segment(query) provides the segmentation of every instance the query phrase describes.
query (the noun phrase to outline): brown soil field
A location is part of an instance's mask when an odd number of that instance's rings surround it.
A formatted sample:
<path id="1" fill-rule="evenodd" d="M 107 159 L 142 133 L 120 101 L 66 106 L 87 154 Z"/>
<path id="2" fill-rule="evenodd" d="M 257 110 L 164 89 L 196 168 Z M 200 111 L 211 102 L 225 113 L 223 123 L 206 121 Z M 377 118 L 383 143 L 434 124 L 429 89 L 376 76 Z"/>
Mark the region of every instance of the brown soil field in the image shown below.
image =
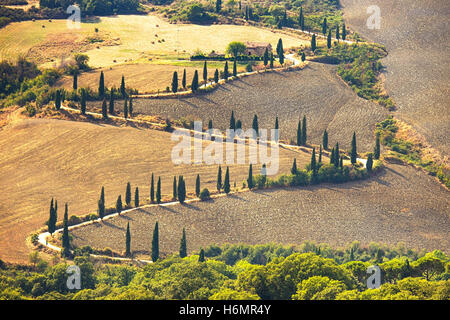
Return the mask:
<path id="1" fill-rule="evenodd" d="M 396 114 L 399 118 L 410 124 L 446 157 L 450 154 L 450 142 L 448 138 L 450 134 L 450 114 L 449 110 L 450 98 L 450 39 L 449 29 L 450 13 L 450 2 L 446 0 L 427 1 L 427 2 L 412 0 L 399 1 L 391 0 L 381 0 L 376 2 L 381 11 L 381 28 L 377 30 L 371 30 L 366 27 L 366 8 L 374 3 L 368 0 L 357 1 L 349 0 L 342 0 L 344 17 L 349 27 L 369 39 L 385 45 L 389 54 L 382 62 L 386 67 L 386 89 L 395 101 L 398 107 Z"/>
<path id="2" fill-rule="evenodd" d="M 320 243 L 327 243 L 333 246 L 343 246 L 355 240 L 366 246 L 372 241 L 392 245 L 402 242 L 409 248 L 424 249 L 440 249 L 448 252 L 450 248 L 449 234 L 450 230 L 450 202 L 447 190 L 435 183 L 433 178 L 409 166 L 395 165 L 391 164 L 374 179 L 353 182 L 341 185 L 321 185 L 309 188 L 293 188 L 264 190 L 234 194 L 205 202 L 199 202 L 165 207 L 157 206 L 131 212 L 100 223 L 96 223 L 73 230 L 74 244 L 78 246 L 87 245 L 102 249 L 108 247 L 120 252 L 124 251 L 126 224 L 130 222 L 132 250 L 138 251 L 142 254 L 149 253 L 154 225 L 157 220 L 159 225 L 160 253 L 167 254 L 178 252 L 182 229 L 186 228 L 188 248 L 189 252 L 214 244 L 236 243 L 257 244 L 272 242 L 286 244 L 299 244 L 304 241 L 314 241 Z"/>
<path id="3" fill-rule="evenodd" d="M 202 187 L 207 187 L 212 191 L 216 190 L 217 165 L 174 165 L 171 159 L 172 147 L 179 141 L 171 141 L 171 134 L 162 131 L 51 119 L 18 119 L 0 130 L 0 188 L 2 192 L 0 196 L 0 258 L 5 261 L 18 262 L 26 262 L 29 253 L 24 240 L 30 233 L 41 227 L 48 218 L 49 203 L 52 197 L 59 201 L 58 219 L 62 220 L 64 203 L 69 203 L 69 215 L 83 215 L 97 210 L 97 201 L 100 194 L 101 186 L 105 186 L 106 202 L 107 206 L 114 206 L 118 195 L 122 194 L 123 200 L 127 181 L 131 182 L 133 194 L 136 186 L 140 189 L 141 202 L 149 198 L 151 173 L 161 177 L 163 198 L 171 198 L 173 176 L 184 175 L 188 193 L 194 193 L 196 175 L 200 174 Z M 310 161 L 310 154 L 280 148 L 280 173 L 287 173 L 292 165 L 293 158 L 297 158 L 297 163 L 301 168 Z M 230 179 L 232 185 L 242 186 L 242 182 L 248 176 L 248 160 L 245 165 L 230 165 Z M 260 165 L 255 165 L 254 173 L 258 172 Z M 225 165 L 222 174 L 225 175 Z"/>
<path id="4" fill-rule="evenodd" d="M 277 72 L 255 75 L 230 82 L 209 93 L 198 95 L 194 97 L 173 99 L 135 99 L 134 108 L 136 112 L 152 115 L 156 115 L 177 119 L 182 117 L 201 120 L 206 124 L 211 118 L 215 127 L 221 129 L 228 129 L 230 116 L 233 109 L 236 119 L 241 119 L 244 128 L 251 128 L 253 116 L 257 114 L 260 128 L 270 129 L 274 127 L 275 119 L 279 115 L 281 139 L 296 141 L 296 134 L 299 117 L 307 116 L 308 141 L 317 144 L 322 143 L 323 130 L 327 129 L 329 134 L 329 144 L 334 145 L 337 141 L 342 146 L 349 148 L 353 131 L 357 133 L 359 151 L 372 151 L 374 143 L 373 135 L 375 124 L 387 117 L 387 111 L 378 105 L 358 97 L 336 74 L 336 67 L 317 63 L 311 63 L 304 69 L 299 71 L 283 72 Z"/>
<path id="5" fill-rule="evenodd" d="M 78 76 L 78 88 L 89 87 L 94 90 L 98 90 L 100 72 L 104 71 L 105 85 L 109 88 L 114 87 L 119 88 L 122 75 L 126 75 L 126 85 L 131 88 L 138 89 L 140 93 L 154 92 L 158 90 L 164 91 L 166 87 L 171 85 L 172 77 L 175 70 L 178 74 L 181 87 L 181 79 L 183 74 L 183 70 L 186 69 L 187 82 L 189 85 L 196 69 L 193 67 L 182 67 L 170 65 L 146 64 L 125 64 L 112 67 L 104 68 L 83 73 Z M 73 77 L 65 76 L 54 85 L 64 88 L 68 90 L 72 90 L 73 84 Z"/>

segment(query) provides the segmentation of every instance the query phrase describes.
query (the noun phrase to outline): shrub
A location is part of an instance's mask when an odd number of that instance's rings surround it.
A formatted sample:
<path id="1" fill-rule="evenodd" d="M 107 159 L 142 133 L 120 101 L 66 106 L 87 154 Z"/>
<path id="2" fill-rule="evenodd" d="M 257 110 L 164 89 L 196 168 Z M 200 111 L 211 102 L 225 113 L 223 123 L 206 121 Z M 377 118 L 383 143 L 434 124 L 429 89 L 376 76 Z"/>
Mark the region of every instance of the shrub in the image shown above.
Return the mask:
<path id="1" fill-rule="evenodd" d="M 86 221 L 88 221 L 97 220 L 98 218 L 98 216 L 96 214 L 92 213 L 87 216 L 86 217 Z"/>
<path id="2" fill-rule="evenodd" d="M 70 216 L 70 217 L 68 221 L 69 225 L 74 225 L 78 224 L 82 222 L 82 219 L 79 217 L 75 215 L 74 215 Z"/>
<path id="3" fill-rule="evenodd" d="M 206 201 L 211 199 L 209 190 L 206 188 L 204 188 L 201 192 L 199 197 L 201 201 Z"/>

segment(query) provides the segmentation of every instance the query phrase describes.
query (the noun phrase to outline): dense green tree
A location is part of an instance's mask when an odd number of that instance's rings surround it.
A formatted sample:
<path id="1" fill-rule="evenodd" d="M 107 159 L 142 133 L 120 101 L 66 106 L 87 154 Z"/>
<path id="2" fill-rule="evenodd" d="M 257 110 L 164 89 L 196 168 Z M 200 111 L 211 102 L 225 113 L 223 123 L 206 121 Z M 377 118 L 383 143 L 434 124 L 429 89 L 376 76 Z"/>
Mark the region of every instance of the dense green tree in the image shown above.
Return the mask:
<path id="1" fill-rule="evenodd" d="M 186 75 L 186 69 L 184 69 L 183 72 L 182 82 L 182 86 L 185 90 L 186 86 L 186 80 L 187 82 Z"/>
<path id="2" fill-rule="evenodd" d="M 332 42 L 331 31 L 330 29 L 327 36 L 327 48 L 330 49 L 331 49 Z"/>
<path id="3" fill-rule="evenodd" d="M 200 177 L 198 173 L 196 178 L 195 193 L 198 198 L 200 194 Z"/>
<path id="4" fill-rule="evenodd" d="M 218 192 L 220 193 L 222 188 L 222 170 L 220 165 L 219 164 L 218 171 L 217 180 L 217 184 L 216 184 Z"/>
<path id="5" fill-rule="evenodd" d="M 199 254 L 199 258 L 198 262 L 202 263 L 205 262 L 205 253 L 203 248 L 202 247 Z"/>
<path id="6" fill-rule="evenodd" d="M 153 233 L 152 244 L 152 248 L 151 253 L 152 261 L 155 262 L 159 259 L 159 231 L 158 222 L 156 222 L 155 225 Z"/>
<path id="7" fill-rule="evenodd" d="M 125 255 L 128 257 L 132 256 L 131 255 L 131 236 L 129 222 L 127 223 L 126 238 L 126 248 Z"/>
<path id="8" fill-rule="evenodd" d="M 214 82 L 217 83 L 219 82 L 219 72 L 217 68 L 214 73 Z"/>
<path id="9" fill-rule="evenodd" d="M 380 157 L 380 135 L 378 132 L 376 135 L 376 140 L 374 150 L 374 157 L 377 161 Z"/>
<path id="10" fill-rule="evenodd" d="M 250 164 L 249 167 L 249 172 L 247 180 L 248 188 L 251 189 L 254 187 L 253 175 L 252 170 L 252 164 Z"/>
<path id="11" fill-rule="evenodd" d="M 178 199 L 181 204 L 182 204 L 185 202 L 186 196 L 185 182 L 183 176 L 179 176 L 178 183 Z"/>
<path id="12" fill-rule="evenodd" d="M 280 64 L 283 65 L 284 63 L 284 50 L 283 46 L 282 39 L 280 38 L 277 45 L 277 52 Z"/>
<path id="13" fill-rule="evenodd" d="M 339 162 L 339 167 L 342 168 L 343 168 L 343 156 L 341 156 Z"/>
<path id="14" fill-rule="evenodd" d="M 154 175 L 153 172 L 151 176 L 150 193 L 150 202 L 153 203 L 154 203 L 155 197 L 154 180 Z"/>
<path id="15" fill-rule="evenodd" d="M 354 131 L 351 144 L 351 149 L 350 153 L 351 157 L 351 163 L 354 164 L 356 163 L 357 159 L 357 149 L 356 138 L 356 134 Z"/>
<path id="16" fill-rule="evenodd" d="M 116 203 L 116 211 L 120 216 L 120 212 L 121 213 L 123 208 L 122 204 L 121 195 L 119 195 L 117 200 Z"/>
<path id="17" fill-rule="evenodd" d="M 224 181 L 224 191 L 227 195 L 230 191 L 230 182 L 229 171 L 229 167 L 227 167 Z"/>
<path id="18" fill-rule="evenodd" d="M 60 110 L 61 104 L 61 92 L 60 90 L 56 90 L 55 97 L 55 106 L 56 110 Z"/>
<path id="19" fill-rule="evenodd" d="M 123 100 L 124 99 L 126 98 L 126 90 L 124 76 L 122 75 L 120 90 Z"/>
<path id="20" fill-rule="evenodd" d="M 104 76 L 104 75 L 103 71 L 101 71 L 99 82 L 98 93 L 99 98 L 102 99 L 104 98 L 105 94 Z"/>
<path id="21" fill-rule="evenodd" d="M 333 164 L 334 166 L 335 162 L 335 150 L 336 149 L 332 148 L 330 156 L 330 164 Z"/>
<path id="22" fill-rule="evenodd" d="M 317 35 L 313 34 L 311 40 L 311 50 L 314 52 L 316 49 L 317 44 L 316 41 L 316 36 Z"/>
<path id="23" fill-rule="evenodd" d="M 161 179 L 162 178 L 158 177 L 157 187 L 156 196 L 156 201 L 158 204 L 161 203 Z"/>
<path id="24" fill-rule="evenodd" d="M 125 202 L 127 206 L 130 206 L 131 202 L 131 187 L 130 182 L 128 182 L 126 187 Z"/>
<path id="25" fill-rule="evenodd" d="M 177 198 L 177 181 L 175 176 L 174 175 L 173 184 L 173 200 L 176 200 Z"/>
<path id="26" fill-rule="evenodd" d="M 110 92 L 109 109 L 109 114 L 114 114 L 114 97 L 115 89 L 113 88 L 112 87 Z"/>
<path id="27" fill-rule="evenodd" d="M 412 263 L 412 265 L 414 272 L 424 277 L 428 281 L 438 274 L 444 272 L 445 268 L 445 262 L 434 256 L 428 254 L 420 258 Z"/>
<path id="28" fill-rule="evenodd" d="M 240 55 L 245 54 L 246 50 L 246 46 L 244 43 L 236 41 L 234 41 L 229 43 L 226 49 L 226 53 L 229 55 L 231 55 L 235 58 Z"/>
<path id="29" fill-rule="evenodd" d="M 180 240 L 180 245 L 179 254 L 181 258 L 185 258 L 187 255 L 187 244 L 185 228 L 183 228 L 181 242 Z"/>
<path id="30" fill-rule="evenodd" d="M 198 73 L 196 69 L 195 71 L 191 85 L 192 92 L 196 92 L 198 90 L 199 86 L 198 77 Z"/>
<path id="31" fill-rule="evenodd" d="M 327 130 L 324 130 L 323 136 L 322 143 L 324 150 L 328 150 L 328 134 Z"/>
<path id="32" fill-rule="evenodd" d="M 207 64 L 206 60 L 204 61 L 203 70 L 203 79 L 206 85 L 208 79 Z"/>
<path id="33" fill-rule="evenodd" d="M 107 106 L 107 104 L 106 99 L 103 99 L 102 106 L 102 118 L 104 119 L 108 119 Z"/>
<path id="34" fill-rule="evenodd" d="M 171 90 L 174 94 L 175 93 L 178 91 L 178 75 L 176 71 L 174 71 L 171 85 Z"/>
<path id="35" fill-rule="evenodd" d="M 135 192 L 135 200 L 134 198 L 135 203 L 135 207 L 139 207 L 140 202 L 139 201 L 139 191 L 138 187 L 136 187 Z"/>

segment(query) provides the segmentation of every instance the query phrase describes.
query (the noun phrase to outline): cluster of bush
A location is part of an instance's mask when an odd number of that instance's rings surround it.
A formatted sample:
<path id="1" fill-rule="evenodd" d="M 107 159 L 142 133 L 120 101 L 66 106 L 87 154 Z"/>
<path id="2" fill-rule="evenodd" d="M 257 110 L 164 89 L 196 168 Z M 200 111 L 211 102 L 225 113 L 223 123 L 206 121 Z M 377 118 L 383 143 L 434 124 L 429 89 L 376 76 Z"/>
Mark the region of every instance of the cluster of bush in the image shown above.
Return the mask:
<path id="1" fill-rule="evenodd" d="M 190 60 L 200 60 L 204 61 L 205 60 L 224 61 L 228 60 L 229 61 L 235 61 L 233 60 L 242 61 L 262 61 L 263 57 L 256 55 L 239 55 L 235 57 L 230 56 L 226 57 L 225 55 L 210 56 L 202 54 L 195 54 L 190 57 Z"/>
<path id="2" fill-rule="evenodd" d="M 309 300 L 332 299 L 343 300 L 370 299 L 449 299 L 450 265 L 448 256 L 440 251 L 418 252 L 401 245 L 394 248 L 372 243 L 365 247 L 355 242 L 345 248 L 334 249 L 325 244 L 305 243 L 298 247 L 269 244 L 252 246 L 242 245 L 210 246 L 203 251 L 205 259 L 200 259 L 197 253 L 183 258 L 173 255 L 143 267 L 129 265 L 105 264 L 94 267 L 90 254 L 96 252 L 87 246 L 75 249 L 77 255 L 73 261 L 81 270 L 81 290 L 69 290 L 66 284 L 68 263 L 55 260 L 52 267 L 36 254 L 30 256 L 30 265 L 26 266 L 5 264 L 0 260 L 0 299 L 81 299 L 269 299 L 300 299 Z M 380 266 L 382 284 L 379 289 L 367 289 L 368 267 L 374 264 Z"/>

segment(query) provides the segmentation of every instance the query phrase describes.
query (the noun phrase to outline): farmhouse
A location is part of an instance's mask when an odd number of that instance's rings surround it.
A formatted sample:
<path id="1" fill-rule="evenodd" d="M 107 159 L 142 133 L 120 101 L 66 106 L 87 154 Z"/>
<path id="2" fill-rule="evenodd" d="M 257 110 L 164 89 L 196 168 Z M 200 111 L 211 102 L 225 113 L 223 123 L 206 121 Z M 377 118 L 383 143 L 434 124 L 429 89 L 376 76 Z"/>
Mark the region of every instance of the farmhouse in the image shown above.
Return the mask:
<path id="1" fill-rule="evenodd" d="M 270 43 L 260 42 L 247 42 L 245 43 L 246 47 L 246 53 L 249 55 L 253 55 L 262 56 L 267 48 L 268 52 L 270 52 L 272 51 L 272 47 Z"/>

